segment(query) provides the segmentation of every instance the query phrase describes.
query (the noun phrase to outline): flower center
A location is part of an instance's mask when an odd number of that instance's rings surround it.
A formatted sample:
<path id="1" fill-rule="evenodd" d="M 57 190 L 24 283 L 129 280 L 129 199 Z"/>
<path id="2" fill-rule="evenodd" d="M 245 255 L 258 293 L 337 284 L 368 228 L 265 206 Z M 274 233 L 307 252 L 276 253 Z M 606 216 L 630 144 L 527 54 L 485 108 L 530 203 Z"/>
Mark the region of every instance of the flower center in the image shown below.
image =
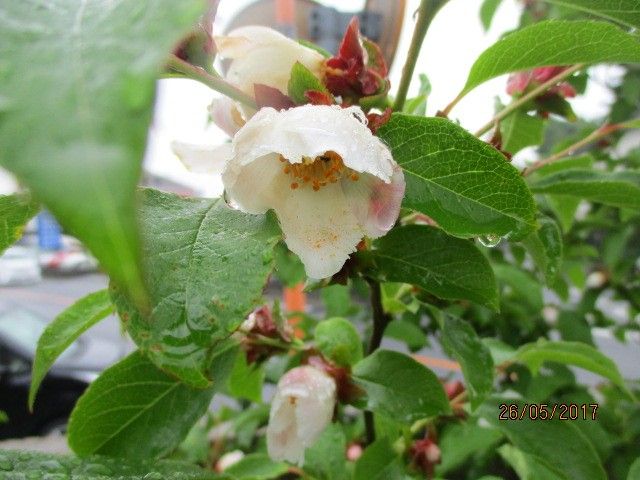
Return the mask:
<path id="1" fill-rule="evenodd" d="M 353 181 L 359 180 L 359 174 L 353 170 L 345 166 L 341 157 L 336 152 L 328 151 L 323 154 L 314 158 L 310 157 L 304 157 L 302 163 L 290 163 L 281 155 L 279 160 L 285 164 L 283 172 L 291 177 L 290 188 L 295 190 L 305 185 L 311 186 L 314 191 L 318 191 L 323 187 L 336 182 L 344 176 L 346 176 Z"/>

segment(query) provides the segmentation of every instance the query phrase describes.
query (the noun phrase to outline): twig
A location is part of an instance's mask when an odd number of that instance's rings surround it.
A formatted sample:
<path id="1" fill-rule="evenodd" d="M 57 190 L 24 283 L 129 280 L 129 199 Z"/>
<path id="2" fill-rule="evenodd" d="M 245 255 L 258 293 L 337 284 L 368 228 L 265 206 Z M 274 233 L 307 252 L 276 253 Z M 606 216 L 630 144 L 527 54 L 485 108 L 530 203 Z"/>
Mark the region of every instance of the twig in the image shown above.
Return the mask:
<path id="1" fill-rule="evenodd" d="M 498 122 L 505 118 L 523 105 L 545 92 L 551 87 L 584 67 L 584 64 L 576 64 L 560 73 L 511 103 L 498 113 L 487 123 L 474 134 L 479 137 L 488 131 Z"/>
<path id="2" fill-rule="evenodd" d="M 181 59 L 174 55 L 170 55 L 167 65 L 170 69 L 180 73 L 191 79 L 198 81 L 206 85 L 222 94 L 247 106 L 254 109 L 258 108 L 254 99 L 250 96 L 243 92 L 220 77 L 212 75 L 200 67 L 195 66 Z"/>
<path id="3" fill-rule="evenodd" d="M 611 133 L 621 129 L 634 127 L 632 121 L 616 124 L 607 124 L 603 125 L 589 134 L 589 135 L 559 152 L 548 157 L 537 161 L 523 170 L 521 174 L 523 176 L 527 176 L 533 172 L 546 165 L 555 161 L 566 157 L 583 147 Z"/>
<path id="4" fill-rule="evenodd" d="M 372 280 L 368 280 L 371 291 L 371 301 L 373 320 L 373 328 L 367 352 L 368 356 L 379 348 L 386 327 L 391 320 L 390 316 L 385 312 L 382 305 L 381 286 L 377 281 Z M 373 413 L 370 411 L 365 411 L 364 416 L 366 437 L 369 444 L 375 442 L 375 429 Z"/>
<path id="5" fill-rule="evenodd" d="M 420 50 L 428 29 L 434 17 L 438 11 L 448 0 L 422 0 L 417 11 L 418 15 L 406 61 L 403 68 L 402 75 L 398 90 L 393 107 L 393 111 L 402 111 L 407 95 Z"/>

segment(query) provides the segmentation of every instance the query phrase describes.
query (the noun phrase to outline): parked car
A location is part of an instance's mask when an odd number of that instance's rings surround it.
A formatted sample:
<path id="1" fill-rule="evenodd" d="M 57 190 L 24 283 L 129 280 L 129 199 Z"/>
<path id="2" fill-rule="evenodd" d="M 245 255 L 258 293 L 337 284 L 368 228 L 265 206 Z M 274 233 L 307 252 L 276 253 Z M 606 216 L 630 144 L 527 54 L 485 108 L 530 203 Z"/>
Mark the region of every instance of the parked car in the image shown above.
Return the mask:
<path id="1" fill-rule="evenodd" d="M 38 435 L 45 435 L 65 430 L 69 415 L 79 397 L 100 372 L 128 353 L 129 348 L 125 342 L 115 343 L 84 334 L 63 353 L 42 382 L 36 400 L 33 413 L 28 411 L 27 401 L 31 377 L 31 367 L 35 354 L 37 341 L 48 322 L 27 309 L 11 309 L 0 313 L 0 409 L 8 415 L 8 422 L 0 424 L 0 439 L 15 438 Z"/>
<path id="2" fill-rule="evenodd" d="M 0 254 L 0 286 L 7 285 L 26 285 L 36 283 L 41 280 L 41 270 L 36 249 L 24 246 L 11 246 L 2 254 Z"/>

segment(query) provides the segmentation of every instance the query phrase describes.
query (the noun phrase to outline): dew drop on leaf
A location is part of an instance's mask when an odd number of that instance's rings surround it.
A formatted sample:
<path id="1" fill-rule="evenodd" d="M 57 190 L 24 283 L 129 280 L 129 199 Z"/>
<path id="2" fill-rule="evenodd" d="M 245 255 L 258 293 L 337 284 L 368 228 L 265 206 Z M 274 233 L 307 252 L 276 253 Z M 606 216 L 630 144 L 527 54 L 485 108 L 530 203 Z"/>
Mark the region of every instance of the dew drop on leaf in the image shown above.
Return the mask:
<path id="1" fill-rule="evenodd" d="M 112 475 L 112 470 L 104 464 L 94 463 L 96 464 L 87 464 L 84 468 L 84 473 L 92 475 L 100 475 L 107 476 Z"/>
<path id="2" fill-rule="evenodd" d="M 479 242 L 484 246 L 490 248 L 496 247 L 501 241 L 502 237 L 498 235 L 492 234 L 482 236 L 478 237 Z"/>
<path id="3" fill-rule="evenodd" d="M 150 472 L 143 477 L 143 480 L 163 480 L 164 477 L 159 473 L 157 472 Z"/>

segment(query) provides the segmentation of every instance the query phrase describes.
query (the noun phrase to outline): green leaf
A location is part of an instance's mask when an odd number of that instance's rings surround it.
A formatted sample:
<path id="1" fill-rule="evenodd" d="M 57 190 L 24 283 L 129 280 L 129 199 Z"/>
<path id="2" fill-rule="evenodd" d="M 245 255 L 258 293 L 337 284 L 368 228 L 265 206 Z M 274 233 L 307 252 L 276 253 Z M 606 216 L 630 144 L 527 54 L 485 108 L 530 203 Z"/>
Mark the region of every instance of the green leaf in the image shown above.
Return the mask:
<path id="1" fill-rule="evenodd" d="M 353 480 L 405 480 L 398 454 L 393 449 L 387 438 L 383 438 L 373 443 L 366 448 L 361 456 L 356 462 L 353 476 Z"/>
<path id="2" fill-rule="evenodd" d="M 358 406 L 377 412 L 399 422 L 409 423 L 427 417 L 449 413 L 450 409 L 449 402 L 440 382 L 433 372 L 408 356 L 397 352 L 385 350 L 379 350 L 354 365 L 352 373 L 354 382 L 364 390 L 367 397 L 358 401 Z"/>
<path id="3" fill-rule="evenodd" d="M 503 439 L 503 435 L 496 429 L 485 426 L 480 426 L 472 419 L 467 421 L 458 423 L 449 423 L 440 431 L 439 440 L 439 444 L 442 454 L 442 462 L 436 466 L 436 473 L 443 477 L 450 472 L 457 470 L 472 457 L 479 458 L 488 451 L 494 452 L 496 447 Z"/>
<path id="4" fill-rule="evenodd" d="M 493 399 L 482 406 L 480 410 L 484 419 L 507 436 L 511 443 L 525 454 L 531 457 L 564 480 L 606 480 L 606 475 L 596 451 L 587 438 L 571 422 L 561 421 L 557 419 L 541 421 L 524 418 L 520 420 L 499 420 L 500 411 L 499 404 L 517 404 L 519 413 L 524 407 L 525 402 L 511 398 L 507 399 Z M 554 439 L 547 442 L 543 439 Z"/>
<path id="5" fill-rule="evenodd" d="M 2 424 L 8 422 L 9 419 L 5 411 L 0 410 L 0 424 Z"/>
<path id="6" fill-rule="evenodd" d="M 206 389 L 193 389 L 161 371 L 138 351 L 106 370 L 89 387 L 78 401 L 70 417 L 68 435 L 69 446 L 80 456 L 95 454 L 137 459 L 158 457 L 168 453 L 178 446 L 198 419 L 205 413 L 216 390 L 223 385 L 232 367 L 237 348 L 235 344 L 230 342 L 220 347 L 213 355 L 212 368 L 215 373 L 216 384 Z"/>
<path id="7" fill-rule="evenodd" d="M 352 301 L 349 285 L 332 284 L 321 289 L 320 294 L 321 297 L 325 306 L 325 313 L 326 317 L 347 317 L 352 315 L 359 310 L 358 306 Z"/>
<path id="8" fill-rule="evenodd" d="M 341 426 L 337 424 L 330 424 L 323 432 L 315 443 L 310 447 L 305 450 L 304 465 L 304 470 L 310 473 L 312 477 L 318 480 L 346 480 L 350 477 L 347 471 L 345 462 L 346 442 L 346 438 Z"/>
<path id="9" fill-rule="evenodd" d="M 414 284 L 439 297 L 446 299 L 468 299 L 494 309 L 498 307 L 497 289 L 493 273 L 487 260 L 471 241 L 451 237 L 435 227 L 419 225 L 410 225 L 394 228 L 385 236 L 375 241 L 373 250 L 367 253 L 373 260 L 377 274 L 386 280 Z"/>
<path id="10" fill-rule="evenodd" d="M 500 455 L 516 472 L 521 480 L 562 480 L 563 476 L 559 475 L 553 471 L 535 457 L 524 453 L 512 445 L 505 444 L 497 450 Z"/>
<path id="11" fill-rule="evenodd" d="M 30 410 L 32 409 L 38 389 L 43 378 L 59 356 L 83 333 L 98 322 L 114 312 L 114 308 L 107 290 L 102 290 L 90 294 L 82 298 L 58 315 L 45 329 L 39 338 L 32 368 L 31 383 L 28 402 Z"/>
<path id="12" fill-rule="evenodd" d="M 527 272 L 517 267 L 507 264 L 497 264 L 493 266 L 495 274 L 501 284 L 509 287 L 515 296 L 519 297 L 523 300 L 530 306 L 532 310 L 538 312 L 543 308 L 544 304 L 542 290 L 540 284 Z"/>
<path id="13" fill-rule="evenodd" d="M 470 399 L 471 407 L 475 410 L 491 392 L 493 387 L 494 364 L 489 349 L 485 346 L 469 323 L 461 319 L 451 316 L 446 316 L 442 326 L 442 344 L 446 352 L 460 363 L 465 380 Z"/>
<path id="14" fill-rule="evenodd" d="M 2 478 L 9 480 L 17 479 L 67 479 L 98 480 L 148 480 L 173 478 L 183 480 L 223 480 L 229 477 L 222 477 L 191 464 L 181 462 L 162 460 L 149 460 L 125 461 L 121 458 L 112 458 L 101 456 L 93 456 L 81 459 L 76 457 L 18 450 L 0 450 L 0 468 L 3 472 Z"/>
<path id="15" fill-rule="evenodd" d="M 589 155 L 583 155 L 576 157 L 570 157 L 546 164 L 534 172 L 531 178 L 545 177 L 558 172 L 577 169 L 591 169 L 594 162 L 593 156 Z"/>
<path id="16" fill-rule="evenodd" d="M 556 278 L 559 272 L 562 261 L 563 249 L 563 241 L 560 229 L 556 222 L 548 217 L 544 216 L 538 219 L 539 226 L 538 230 L 530 234 L 522 242 L 525 247 L 531 256 L 537 268 L 543 274 L 547 284 L 551 284 Z"/>
<path id="17" fill-rule="evenodd" d="M 363 349 L 359 334 L 355 327 L 346 319 L 337 317 L 320 322 L 316 327 L 314 336 L 317 347 L 324 356 L 341 366 L 350 366 L 361 360 L 363 355 Z"/>
<path id="18" fill-rule="evenodd" d="M 615 363 L 597 349 L 582 342 L 550 341 L 540 338 L 537 342 L 526 344 L 520 347 L 515 358 L 529 367 L 535 374 L 539 370 L 543 363 L 547 361 L 576 366 L 597 374 L 610 380 L 624 391 L 631 395 Z"/>
<path id="19" fill-rule="evenodd" d="M 416 351 L 428 344 L 428 337 L 419 326 L 411 322 L 399 319 L 395 319 L 390 322 L 385 329 L 384 334 L 385 337 L 395 339 L 405 343 L 412 352 Z"/>
<path id="20" fill-rule="evenodd" d="M 494 338 L 482 338 L 482 342 L 489 350 L 491 354 L 493 361 L 495 365 L 499 365 L 507 361 L 511 361 L 516 354 L 516 350 L 511 346 L 498 339 Z"/>
<path id="21" fill-rule="evenodd" d="M 535 206 L 532 196 L 517 170 L 494 148 L 478 139 L 459 126 L 443 118 L 425 118 L 394 114 L 389 122 L 378 131 L 379 136 L 391 147 L 394 158 L 404 170 L 406 182 L 405 206 L 419 211 L 434 219 L 443 230 L 455 236 L 466 237 L 491 234 L 503 236 L 515 231 L 535 228 Z"/>
<path id="22" fill-rule="evenodd" d="M 510 153 L 513 155 L 528 146 L 539 145 L 543 142 L 544 121 L 540 117 L 530 115 L 525 112 L 518 110 L 504 119 L 501 123 L 502 145 L 502 150 Z"/>
<path id="23" fill-rule="evenodd" d="M 0 114 L 0 164 L 15 174 L 56 217 L 66 230 L 83 241 L 101 262 L 110 275 L 127 289 L 139 304 L 146 298 L 141 277 L 138 232 L 135 213 L 136 193 L 153 105 L 155 84 L 159 71 L 171 49 L 196 21 L 204 8 L 201 0 L 174 1 L 170 0 L 125 0 L 81 2 L 70 0 L 30 0 L 17 2 L 3 2 L 0 8 L 0 56 L 3 60 L 0 95 L 6 102 Z"/>
<path id="24" fill-rule="evenodd" d="M 480 11 L 480 17 L 484 30 L 488 31 L 490 27 L 495 14 L 503 0 L 484 0 L 481 6 Z"/>
<path id="25" fill-rule="evenodd" d="M 203 388 L 210 383 L 206 375 L 209 353 L 217 343 L 232 334 L 261 299 L 261 294 L 273 264 L 273 248 L 280 235 L 274 219 L 263 215 L 251 215 L 230 209 L 222 199 L 187 199 L 174 195 L 147 189 L 142 191 L 141 221 L 144 243 L 144 255 L 152 308 L 150 317 L 144 317 L 118 288 L 113 295 L 119 313 L 133 339 L 157 366 L 175 375 L 192 386 Z"/>
<path id="26" fill-rule="evenodd" d="M 616 207 L 640 210 L 640 172 L 636 171 L 612 172 L 605 172 L 592 170 L 570 169 L 546 176 L 532 183 L 531 188 L 533 192 L 573 196 Z"/>
<path id="27" fill-rule="evenodd" d="M 292 67 L 288 85 L 288 96 L 297 104 L 305 104 L 309 102 L 304 93 L 311 90 L 323 92 L 330 95 L 330 93 L 318 78 L 306 67 L 301 62 L 296 62 Z"/>
<path id="28" fill-rule="evenodd" d="M 640 6 L 637 0 L 544 0 L 550 3 L 576 9 L 586 13 L 616 21 L 622 24 L 636 29 L 640 28 Z"/>
<path id="29" fill-rule="evenodd" d="M 254 453 L 246 456 L 243 459 L 227 468 L 224 473 L 229 475 L 238 480 L 268 480 L 278 478 L 288 472 L 289 466 L 283 462 L 276 462 L 270 459 L 267 454 L 259 453 Z"/>
<path id="30" fill-rule="evenodd" d="M 569 230 L 573 222 L 576 211 L 581 200 L 575 197 L 571 197 L 564 195 L 547 195 L 549 206 L 560 223 L 565 232 Z M 569 158 L 550 163 L 535 171 L 531 178 L 533 180 L 547 176 L 560 171 L 575 169 L 590 169 L 594 161 L 593 157 L 589 155 Z"/>
<path id="31" fill-rule="evenodd" d="M 25 225 L 38 211 L 39 207 L 28 195 L 22 194 L 14 194 L 12 195 L 0 195 L 0 254 L 8 247 L 18 240 L 21 236 Z"/>
<path id="32" fill-rule="evenodd" d="M 426 74 L 421 73 L 419 76 L 420 85 L 417 96 L 407 99 L 405 103 L 402 111 L 407 114 L 421 116 L 426 115 L 426 110 L 428 97 L 431 92 L 431 84 Z"/>
<path id="33" fill-rule="evenodd" d="M 590 21 L 586 20 L 575 21 L 549 20 L 534 24 L 516 31 L 504 37 L 482 53 L 472 67 L 462 94 L 463 95 L 488 80 L 503 74 L 530 69 L 535 67 L 569 65 L 580 63 L 640 63 L 640 43 L 634 35 L 628 34 L 616 26 L 606 22 Z"/>
<path id="34" fill-rule="evenodd" d="M 628 477 L 627 475 L 627 480 L 640 480 L 640 457 L 634 461 L 629 470 Z"/>
<path id="35" fill-rule="evenodd" d="M 227 382 L 227 393 L 234 397 L 248 400 L 257 403 L 262 402 L 262 392 L 264 380 L 264 370 L 261 365 L 254 364 L 248 365 L 245 352 L 240 352 L 236 357 L 234 365 Z"/>
<path id="36" fill-rule="evenodd" d="M 287 287 L 293 287 L 305 281 L 306 277 L 304 266 L 297 255 L 289 251 L 284 242 L 280 242 L 275 245 L 274 252 L 275 268 L 274 272 L 278 279 Z"/>

